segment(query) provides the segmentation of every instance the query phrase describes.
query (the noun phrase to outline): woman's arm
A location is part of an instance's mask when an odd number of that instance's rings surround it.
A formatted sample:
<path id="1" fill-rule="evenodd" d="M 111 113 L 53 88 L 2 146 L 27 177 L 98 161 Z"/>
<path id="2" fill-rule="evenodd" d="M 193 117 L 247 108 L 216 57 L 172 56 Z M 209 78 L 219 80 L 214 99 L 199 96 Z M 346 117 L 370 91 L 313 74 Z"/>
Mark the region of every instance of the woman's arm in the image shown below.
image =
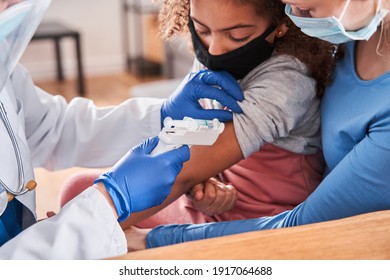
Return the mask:
<path id="1" fill-rule="evenodd" d="M 390 161 L 389 131 L 390 125 L 387 125 L 373 131 L 369 134 L 353 148 L 325 178 L 316 190 L 309 196 L 307 200 L 292 210 L 287 211 L 275 216 L 248 220 L 192 225 L 175 225 L 158 227 L 151 231 L 147 238 L 148 247 L 156 247 L 188 241 L 259 230 L 288 227 L 338 219 L 375 211 L 390 209 L 390 173 L 388 169 Z"/>

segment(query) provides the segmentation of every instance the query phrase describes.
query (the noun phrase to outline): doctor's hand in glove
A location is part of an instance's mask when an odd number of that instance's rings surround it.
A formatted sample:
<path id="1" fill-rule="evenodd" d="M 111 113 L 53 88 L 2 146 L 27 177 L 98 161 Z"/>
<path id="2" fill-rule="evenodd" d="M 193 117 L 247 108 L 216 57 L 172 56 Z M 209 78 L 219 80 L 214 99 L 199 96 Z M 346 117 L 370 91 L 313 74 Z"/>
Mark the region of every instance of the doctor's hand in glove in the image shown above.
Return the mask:
<path id="1" fill-rule="evenodd" d="M 158 142 L 158 137 L 154 137 L 146 140 L 139 145 L 133 148 L 106 173 L 101 175 L 95 180 L 95 184 L 102 182 L 111 198 L 116 210 L 119 222 L 123 221 L 129 217 L 131 213 L 138 212 L 161 204 L 169 194 L 171 192 L 171 188 L 183 166 L 183 163 L 189 160 L 190 156 L 190 151 L 188 146 L 183 146 L 174 150 L 156 155 L 150 155 L 150 153 L 156 146 Z M 152 173 L 158 175 L 153 177 Z M 99 190 L 102 191 L 100 184 Z"/>
<path id="2" fill-rule="evenodd" d="M 231 121 L 233 118 L 233 113 L 243 113 L 238 102 L 243 100 L 244 98 L 240 85 L 231 75 L 226 72 L 215 72 L 207 70 L 202 70 L 197 73 L 189 74 L 175 92 L 163 104 L 161 110 L 161 119 L 162 123 L 167 116 L 173 119 L 180 120 L 187 116 L 196 119 L 202 119 L 211 120 L 215 118 L 223 122 Z M 199 104 L 199 100 L 204 98 L 216 100 L 224 107 L 228 109 L 205 109 Z"/>
<path id="3" fill-rule="evenodd" d="M 220 181 L 215 178 L 211 178 L 203 183 L 194 186 L 190 191 L 190 196 L 194 205 L 199 211 L 204 213 L 210 216 L 223 213 L 232 209 L 235 205 L 238 197 L 238 193 L 236 189 L 231 185 L 227 185 Z"/>

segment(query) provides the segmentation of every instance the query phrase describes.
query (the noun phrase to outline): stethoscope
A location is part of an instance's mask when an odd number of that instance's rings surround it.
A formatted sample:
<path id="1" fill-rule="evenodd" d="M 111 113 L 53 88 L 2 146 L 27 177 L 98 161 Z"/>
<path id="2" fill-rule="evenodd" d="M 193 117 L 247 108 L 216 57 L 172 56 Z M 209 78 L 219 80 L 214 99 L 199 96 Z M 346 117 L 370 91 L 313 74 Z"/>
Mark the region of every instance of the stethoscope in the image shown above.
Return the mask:
<path id="1" fill-rule="evenodd" d="M 15 190 L 10 188 L 0 179 L 0 217 L 4 212 L 8 203 L 16 196 L 22 195 L 34 189 L 38 185 L 34 180 L 30 180 L 25 186 L 24 168 L 20 150 L 18 143 L 11 125 L 8 119 L 6 110 L 2 102 L 0 100 L 0 111 L 1 119 L 3 123 L 6 128 L 7 132 L 10 137 L 14 150 L 17 162 L 18 170 L 18 186 Z"/>

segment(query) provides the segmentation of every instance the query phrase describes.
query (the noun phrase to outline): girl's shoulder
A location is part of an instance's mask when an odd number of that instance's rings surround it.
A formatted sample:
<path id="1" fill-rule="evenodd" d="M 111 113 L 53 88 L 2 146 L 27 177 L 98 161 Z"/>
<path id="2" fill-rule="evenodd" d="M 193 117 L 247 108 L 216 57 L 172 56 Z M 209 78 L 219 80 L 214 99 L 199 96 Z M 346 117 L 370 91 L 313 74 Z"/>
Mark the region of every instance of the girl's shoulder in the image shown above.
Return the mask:
<path id="1" fill-rule="evenodd" d="M 292 77 L 296 76 L 301 78 L 306 77 L 311 79 L 309 71 L 305 64 L 295 57 L 290 55 L 284 54 L 278 54 L 274 53 L 271 57 L 255 68 L 245 77 L 240 81 L 243 83 L 251 83 L 258 80 L 262 78 L 273 79 L 278 79 L 284 76 Z"/>
<path id="2" fill-rule="evenodd" d="M 296 69 L 297 71 L 304 72 L 308 72 L 308 69 L 304 63 L 302 62 L 297 58 L 291 55 L 274 53 L 271 57 L 254 69 L 260 69 L 265 68 L 269 70 L 270 69 L 276 69 L 281 70 L 285 69 L 292 70 Z"/>

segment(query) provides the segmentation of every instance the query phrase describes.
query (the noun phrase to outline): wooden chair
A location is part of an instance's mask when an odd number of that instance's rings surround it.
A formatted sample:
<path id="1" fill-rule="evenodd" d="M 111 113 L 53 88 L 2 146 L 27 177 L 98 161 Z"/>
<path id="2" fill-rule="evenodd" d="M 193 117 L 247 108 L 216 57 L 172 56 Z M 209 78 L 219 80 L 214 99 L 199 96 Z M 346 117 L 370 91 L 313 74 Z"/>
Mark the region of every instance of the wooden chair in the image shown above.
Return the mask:
<path id="1" fill-rule="evenodd" d="M 70 38 L 74 40 L 75 46 L 75 50 L 77 63 L 78 79 L 78 91 L 80 96 L 85 96 L 85 86 L 83 70 L 80 38 L 81 36 L 79 32 L 68 27 L 58 22 L 42 22 L 39 26 L 31 40 L 53 40 L 55 48 L 55 53 L 57 68 L 57 78 L 60 82 L 64 80 L 63 68 L 62 64 L 61 49 L 60 43 L 62 39 L 66 38 Z"/>

